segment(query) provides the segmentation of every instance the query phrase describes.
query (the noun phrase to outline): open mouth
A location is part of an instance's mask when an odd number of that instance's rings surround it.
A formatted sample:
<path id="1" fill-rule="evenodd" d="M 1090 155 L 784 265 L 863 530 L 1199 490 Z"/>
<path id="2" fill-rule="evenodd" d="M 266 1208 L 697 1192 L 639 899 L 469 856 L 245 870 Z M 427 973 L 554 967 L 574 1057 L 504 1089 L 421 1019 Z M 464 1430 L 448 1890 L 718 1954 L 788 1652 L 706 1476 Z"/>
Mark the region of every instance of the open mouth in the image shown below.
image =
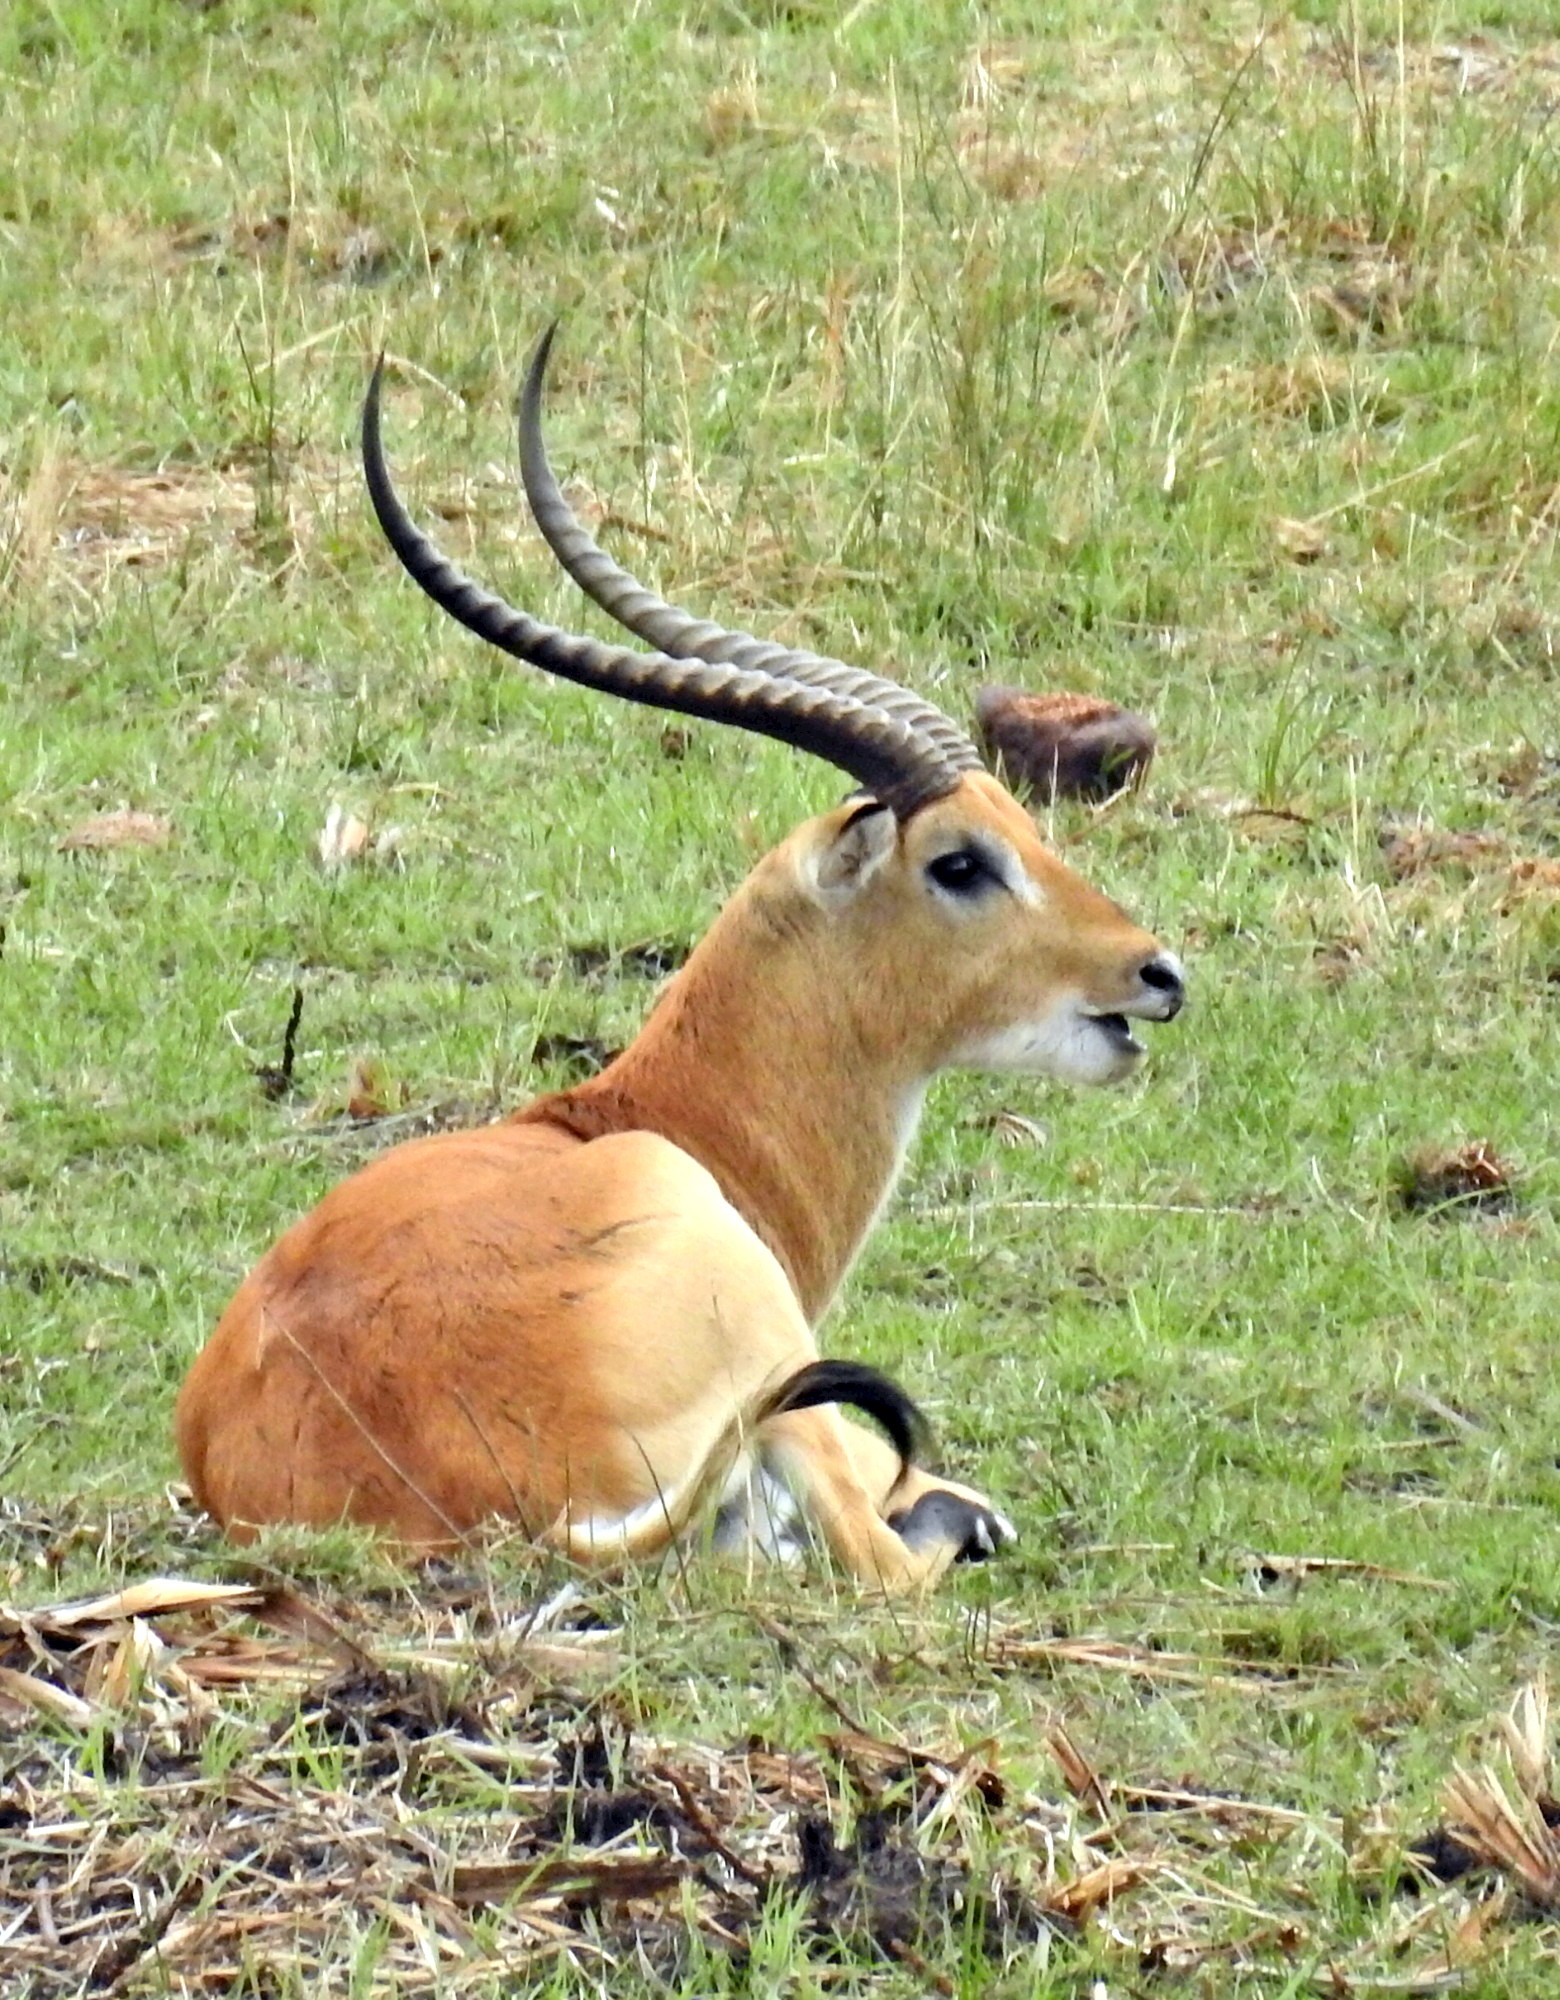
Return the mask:
<path id="1" fill-rule="evenodd" d="M 1125 1015 L 1117 1012 L 1090 1015 L 1091 1022 L 1122 1054 L 1144 1054 L 1144 1046 L 1133 1033 Z"/>

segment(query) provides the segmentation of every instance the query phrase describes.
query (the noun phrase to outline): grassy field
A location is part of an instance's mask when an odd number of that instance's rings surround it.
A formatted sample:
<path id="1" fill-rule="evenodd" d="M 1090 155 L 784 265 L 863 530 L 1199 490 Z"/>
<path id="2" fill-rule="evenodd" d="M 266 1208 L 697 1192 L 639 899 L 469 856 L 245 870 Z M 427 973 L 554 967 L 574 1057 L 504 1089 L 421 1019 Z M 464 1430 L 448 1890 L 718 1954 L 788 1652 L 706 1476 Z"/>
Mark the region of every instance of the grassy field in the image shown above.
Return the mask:
<path id="1" fill-rule="evenodd" d="M 11 1 L 0 19 L 0 1588 L 0 1955 L 6 1994 L 449 1994 L 1550 1995 L 1560 1960 L 1560 1841 L 1549 1833 L 1543 1677 L 1560 1632 L 1556 1044 L 1560 990 L 1560 49 L 1548 0 L 1293 10 L 765 1 Z M 242 1273 L 286 1222 L 373 1150 L 431 1123 L 510 1107 L 634 1031 L 660 959 L 692 942 L 755 855 L 841 787 L 783 749 L 614 707 L 501 662 L 429 610 L 387 557 L 360 493 L 354 426 L 371 356 L 391 355 L 388 443 L 407 496 L 449 549 L 540 614 L 599 631 L 521 523 L 509 408 L 529 344 L 561 312 L 550 435 L 603 539 L 689 608 L 894 673 L 961 715 L 984 680 L 1099 690 L 1155 716 L 1163 748 L 1145 791 L 1102 812 L 1058 811 L 1053 838 L 1189 961 L 1194 1002 L 1129 1090 L 1093 1098 L 976 1077 L 941 1084 L 908 1176 L 827 1337 L 897 1374 L 931 1411 L 948 1469 L 989 1489 L 1021 1525 L 1018 1550 L 917 1609 L 866 1609 L 827 1575 L 576 1577 L 508 1548 L 412 1577 L 341 1536 L 230 1553 L 178 1502 L 169 1415 L 183 1371 Z M 116 1600 L 72 1624 L 48 1608 L 161 1576 L 244 1588 Z M 370 830 L 362 859 L 322 868 L 317 843 L 334 807 Z M 1478 1145 L 1494 1164 L 1466 1199 L 1428 1157 Z M 303 1000 L 291 1089 L 266 1091 L 297 989 Z"/>

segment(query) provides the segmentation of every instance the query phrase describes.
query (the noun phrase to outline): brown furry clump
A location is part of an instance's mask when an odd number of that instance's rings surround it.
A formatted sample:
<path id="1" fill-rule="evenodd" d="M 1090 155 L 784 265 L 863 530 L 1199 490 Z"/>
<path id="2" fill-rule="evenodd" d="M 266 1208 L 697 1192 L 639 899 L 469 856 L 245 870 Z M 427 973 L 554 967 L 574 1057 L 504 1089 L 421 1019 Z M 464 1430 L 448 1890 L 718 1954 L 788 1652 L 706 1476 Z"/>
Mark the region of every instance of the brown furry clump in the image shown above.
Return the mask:
<path id="1" fill-rule="evenodd" d="M 1012 788 L 1026 791 L 1043 803 L 1070 796 L 1098 803 L 1141 781 L 1154 755 L 1157 734 L 1145 717 L 1098 697 L 1068 693 L 1031 694 L 1013 687 L 982 688 L 975 702 L 976 721 L 987 760 Z"/>

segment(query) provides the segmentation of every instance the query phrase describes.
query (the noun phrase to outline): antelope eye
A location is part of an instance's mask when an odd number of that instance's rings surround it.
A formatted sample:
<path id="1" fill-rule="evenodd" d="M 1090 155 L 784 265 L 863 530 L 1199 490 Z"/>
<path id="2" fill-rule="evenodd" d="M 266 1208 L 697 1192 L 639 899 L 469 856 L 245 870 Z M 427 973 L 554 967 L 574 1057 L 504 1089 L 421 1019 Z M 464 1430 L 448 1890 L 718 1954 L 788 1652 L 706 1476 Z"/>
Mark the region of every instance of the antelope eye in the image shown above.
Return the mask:
<path id="1" fill-rule="evenodd" d="M 962 848 L 938 856 L 927 865 L 926 874 L 940 888 L 955 893 L 969 893 L 990 879 L 990 872 L 981 856 L 973 848 Z"/>

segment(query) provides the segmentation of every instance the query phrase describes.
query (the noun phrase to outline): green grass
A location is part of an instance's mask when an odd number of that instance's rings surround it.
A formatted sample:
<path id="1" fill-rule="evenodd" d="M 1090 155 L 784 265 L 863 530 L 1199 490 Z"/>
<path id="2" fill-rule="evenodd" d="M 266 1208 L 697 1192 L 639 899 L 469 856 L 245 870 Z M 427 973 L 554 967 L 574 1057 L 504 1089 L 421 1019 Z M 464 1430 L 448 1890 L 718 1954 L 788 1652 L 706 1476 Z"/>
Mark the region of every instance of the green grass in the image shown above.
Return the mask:
<path id="1" fill-rule="evenodd" d="M 1207 1907 L 1124 1893 L 1107 1928 L 1000 1974 L 951 1934 L 920 1946 L 948 1990 L 1303 1993 L 1332 1966 L 1407 1977 L 1444 1941 L 1387 1942 L 1413 1907 L 1375 1893 L 1482 1727 L 1555 1648 L 1559 901 L 1519 864 L 1559 862 L 1560 50 L 1547 4 L 1311 7 L 1265 33 L 1247 10 L 877 5 L 216 4 L 12 0 L 0 34 L 0 1360 L 0 1587 L 24 1605 L 160 1568 L 232 1573 L 221 1546 L 160 1513 L 176 1384 L 235 1283 L 282 1226 L 394 1131 L 342 1119 L 352 1061 L 379 1061 L 410 1114 L 514 1104 L 563 1073 L 531 1059 L 540 1037 L 630 1035 L 652 988 L 570 952 L 695 939 L 756 852 L 839 791 L 837 778 L 772 746 L 699 729 L 669 758 L 659 724 L 491 659 L 406 587 L 372 529 L 355 466 L 355 419 L 371 356 L 392 355 L 387 441 L 404 488 L 450 549 L 543 616 L 590 623 L 523 527 L 511 480 L 510 398 L 539 327 L 564 314 L 550 420 L 557 458 L 607 512 L 610 543 L 689 608 L 894 672 L 960 714 L 984 679 L 1102 691 L 1155 715 L 1164 746 L 1147 791 L 1103 814 L 1057 813 L 1055 839 L 1190 961 L 1194 1003 L 1129 1092 L 1098 1098 L 965 1077 L 940 1084 L 908 1179 L 828 1332 L 833 1347 L 888 1366 L 932 1409 L 950 1468 L 995 1492 L 1024 1531 L 1019 1550 L 916 1612 L 863 1611 L 825 1580 L 649 1577 L 591 1598 L 622 1635 L 606 1698 L 627 1726 L 665 1740 L 806 1746 L 834 1721 L 749 1615 L 755 1598 L 870 1729 L 943 1748 L 992 1736 L 1015 1789 L 1072 1812 L 1041 1730 L 1061 1718 L 1110 1784 L 1197 1783 L 1295 1809 L 1312 1831 L 1209 1851 Z M 277 1961 L 233 1992 L 504 1991 L 479 1954 L 417 1987 L 364 1903 L 308 1975 Z M 1393 1191 L 1416 1150 L 1482 1138 L 1516 1167 L 1519 1206 L 1501 1218 L 1403 1213 Z M 913 1966 L 837 1967 L 775 1912 L 754 1947 L 748 1991 L 930 1990 Z M 392 1634 L 418 1614 L 362 1550 L 288 1544 L 276 1561 Z M 1548 1993 L 1560 1932 L 1512 1919 L 1471 1945 L 1467 1993 Z M 1207 1671 L 1167 1682 L 1022 1652 L 1060 1634 L 1196 1654 Z M 312 847 L 333 803 L 400 830 L 397 864 L 322 873 Z M 100 853 L 59 844 L 91 814 L 124 806 L 167 816 L 166 845 Z M 1381 840 L 1403 826 L 1494 835 L 1495 851 L 1395 873 Z M 960 1838 L 1044 1878 L 1032 1821 L 1001 1814 Z M 209 1728 L 209 1757 L 253 1759 L 273 1710 L 240 1702 Z M 294 1097 L 266 1098 L 295 983 L 305 992 Z M 534 1969 L 535 1991 L 604 1991 L 590 1955 Z M 287 1773 L 300 1799 L 358 1783 L 352 1758 Z M 1046 1144 L 1004 1148 L 989 1116 L 1008 1107 L 1042 1122 Z M 497 1801 L 449 1798 L 452 1853 Z M 1329 1556 L 1372 1567 L 1290 1574 L 1258 1556 Z M 129 1813 L 117 1767 L 81 1811 Z M 185 1990 L 149 1956 L 122 1991 Z M 86 1770 L 68 1734 L 36 1753 Z M 857 1795 L 830 1778 L 837 1831 Z M 709 1964 L 677 1990 L 726 1990 Z"/>

